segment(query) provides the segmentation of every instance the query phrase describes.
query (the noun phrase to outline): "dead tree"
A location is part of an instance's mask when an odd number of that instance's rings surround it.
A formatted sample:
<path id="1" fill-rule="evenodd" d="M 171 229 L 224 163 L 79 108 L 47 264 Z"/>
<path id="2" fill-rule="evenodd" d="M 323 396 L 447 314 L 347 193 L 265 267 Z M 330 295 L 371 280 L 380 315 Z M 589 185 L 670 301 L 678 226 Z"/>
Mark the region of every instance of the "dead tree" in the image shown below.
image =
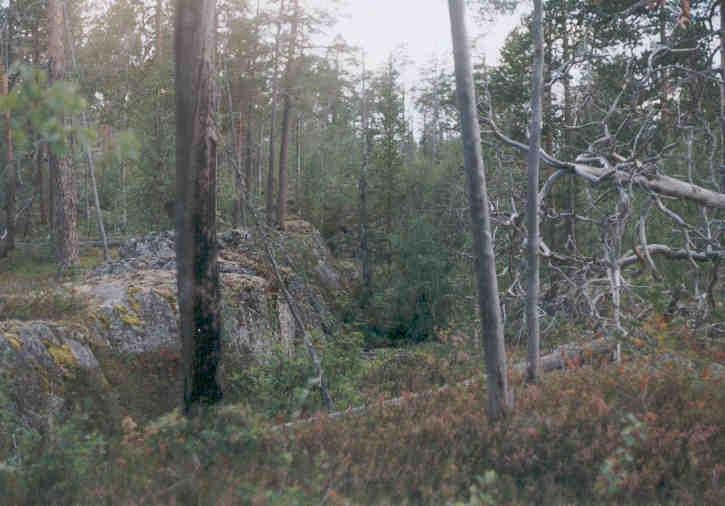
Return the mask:
<path id="1" fill-rule="evenodd" d="M 598 230 L 600 241 L 591 245 L 589 255 L 584 254 L 576 244 L 566 254 L 554 251 L 542 241 L 539 246 L 539 255 L 548 259 L 552 269 L 569 288 L 567 297 L 569 306 L 581 306 L 587 317 L 602 321 L 624 333 L 624 296 L 637 297 L 625 277 L 625 269 L 636 264 L 657 276 L 657 267 L 653 257 L 660 256 L 688 261 L 694 270 L 702 262 L 713 262 L 713 280 L 717 275 L 717 265 L 725 255 L 722 240 L 723 221 L 717 215 L 725 206 L 725 193 L 721 192 L 713 167 L 703 171 L 712 177 L 695 179 L 695 162 L 692 152 L 693 122 L 702 121 L 695 113 L 689 119 L 679 115 L 674 127 L 685 133 L 688 139 L 687 180 L 664 174 L 664 163 L 673 160 L 674 144 L 660 146 L 654 142 L 660 101 L 641 99 L 643 92 L 661 87 L 671 95 L 688 82 L 689 76 L 707 75 L 711 70 L 688 68 L 678 62 L 676 57 L 690 55 L 695 49 L 676 49 L 660 46 L 652 51 L 644 68 L 628 63 L 621 80 L 621 89 L 609 103 L 596 103 L 601 117 L 587 120 L 586 127 L 590 133 L 598 127 L 602 134 L 593 136 L 578 154 L 572 152 L 570 160 L 560 160 L 544 149 L 539 152 L 542 162 L 555 169 L 538 193 L 542 202 L 554 186 L 568 175 L 583 179 L 590 183 L 582 189 L 587 202 L 566 214 L 548 211 L 545 219 L 572 219 Z M 672 222 L 674 244 L 649 244 L 647 231 L 648 221 L 654 212 Z M 483 119 L 490 131 L 501 143 L 522 153 L 530 151 L 527 144 L 508 137 L 496 124 L 491 99 L 487 92 L 488 106 L 483 108 Z M 697 206 L 699 219 L 688 219 L 684 205 L 688 202 Z M 713 299 L 711 279 L 707 291 L 697 297 Z M 582 93 L 589 93 L 591 101 L 600 101 L 596 88 Z M 509 226 L 515 220 L 500 220 L 499 224 Z M 707 125 L 703 135 L 714 138 Z M 712 141 L 711 165 L 716 156 Z M 665 55 L 670 57 L 668 63 L 659 64 Z"/>
<path id="2" fill-rule="evenodd" d="M 492 241 L 488 199 L 473 77 L 471 58 L 465 16 L 465 0 L 449 0 L 449 7 L 454 53 L 457 97 L 462 133 L 464 160 L 472 222 L 473 247 L 481 324 L 481 338 L 483 342 L 486 365 L 488 402 L 487 411 L 490 419 L 497 419 L 512 407 L 513 401 L 508 382 L 506 356 L 497 282 L 495 260 Z"/>
<path id="3" fill-rule="evenodd" d="M 725 0 L 720 0 L 720 30 L 719 34 L 720 52 L 720 127 L 721 133 L 720 140 L 721 144 L 720 171 L 720 191 L 725 194 Z"/>
<path id="4" fill-rule="evenodd" d="M 213 117 L 214 60 L 216 35 L 216 0 L 177 0 L 174 42 L 176 73 L 176 161 L 177 183 L 176 244 L 180 325 L 184 386 L 183 409 L 186 414 L 193 414 L 200 405 L 215 403 L 221 399 L 222 393 L 217 377 L 221 353 L 221 328 L 219 272 L 217 260 L 216 221 L 216 163 L 217 135 Z"/>
<path id="5" fill-rule="evenodd" d="M 543 70 L 544 65 L 543 14 L 542 0 L 534 0 L 534 11 L 532 21 L 532 32 L 534 43 L 534 55 L 531 91 L 531 119 L 529 133 L 527 204 L 527 227 L 528 233 L 527 250 L 528 280 L 527 285 L 526 316 L 528 335 L 527 344 L 528 380 L 534 383 L 538 381 L 540 366 L 540 332 L 538 311 L 540 276 L 539 244 L 540 240 L 539 203 L 538 196 L 542 118 Z"/>

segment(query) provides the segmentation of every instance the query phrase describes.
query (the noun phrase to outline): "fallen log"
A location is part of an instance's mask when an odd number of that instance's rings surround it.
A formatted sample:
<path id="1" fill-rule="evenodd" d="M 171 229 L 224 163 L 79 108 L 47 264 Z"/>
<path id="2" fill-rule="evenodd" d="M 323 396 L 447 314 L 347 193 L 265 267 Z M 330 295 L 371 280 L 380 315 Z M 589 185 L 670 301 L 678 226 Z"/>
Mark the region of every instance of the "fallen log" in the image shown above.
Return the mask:
<path id="1" fill-rule="evenodd" d="M 619 362 L 621 358 L 621 351 L 620 344 L 613 339 L 602 338 L 583 345 L 572 344 L 564 345 L 558 348 L 552 353 L 541 357 L 541 371 L 544 372 L 567 368 L 571 364 L 578 365 L 588 363 L 596 360 L 600 361 L 604 359 L 608 359 L 614 362 Z M 526 363 L 519 363 L 512 368 L 517 372 L 524 372 L 526 369 Z"/>
<path id="2" fill-rule="evenodd" d="M 725 194 L 661 174 L 635 174 L 616 168 L 595 166 L 580 161 L 572 162 L 559 160 L 542 149 L 540 153 L 542 162 L 552 167 L 583 178 L 595 185 L 609 179 L 615 179 L 621 185 L 626 186 L 634 182 L 656 194 L 689 200 L 703 206 L 712 208 L 725 209 Z M 487 117 L 486 121 L 495 137 L 504 143 L 522 152 L 528 152 L 528 146 L 505 135 L 491 119 Z M 552 181 L 549 186 L 560 176 L 556 176 Z"/>
<path id="3" fill-rule="evenodd" d="M 604 361 L 611 362 L 619 362 L 621 358 L 621 352 L 620 343 L 613 339 L 607 338 L 602 338 L 583 344 L 574 343 L 561 346 L 551 353 L 541 357 L 541 372 L 548 372 L 574 366 Z M 357 415 L 375 407 L 383 407 L 396 406 L 412 400 L 429 398 L 457 387 L 468 387 L 480 380 L 472 378 L 459 383 L 417 393 L 412 393 L 404 396 L 386 400 L 371 404 L 354 407 L 346 410 L 333 412 L 290 422 L 272 427 L 271 431 L 279 431 L 305 425 L 323 419 L 334 419 L 352 415 Z M 524 374 L 526 370 L 526 362 L 513 365 L 512 370 L 517 374 Z"/>
<path id="4" fill-rule="evenodd" d="M 45 240 L 37 240 L 35 241 L 17 241 L 16 244 L 17 246 L 26 247 L 30 247 L 41 246 L 49 243 Z M 79 240 L 79 246 L 84 246 L 99 247 L 103 246 L 103 241 L 99 240 Z M 119 247 L 126 241 L 121 239 L 108 239 L 107 243 L 109 247 Z"/>

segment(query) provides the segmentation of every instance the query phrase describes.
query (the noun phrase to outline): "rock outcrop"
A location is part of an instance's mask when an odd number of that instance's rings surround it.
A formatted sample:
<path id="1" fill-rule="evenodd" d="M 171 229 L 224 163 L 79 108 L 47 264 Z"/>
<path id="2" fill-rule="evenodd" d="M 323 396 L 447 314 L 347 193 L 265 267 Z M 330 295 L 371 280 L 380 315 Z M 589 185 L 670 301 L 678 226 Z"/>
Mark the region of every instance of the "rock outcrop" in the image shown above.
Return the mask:
<path id="1" fill-rule="evenodd" d="M 51 413 L 70 407 L 70 399 L 88 398 L 113 419 L 129 414 L 138 420 L 153 417 L 175 407 L 180 395 L 179 375 L 180 345 L 177 335 L 178 311 L 176 301 L 174 233 L 162 232 L 128 240 L 119 248 L 118 257 L 90 271 L 82 282 L 69 287 L 85 301 L 87 309 L 78 321 L 0 321 L 0 385 L 5 388 L 9 405 L 28 425 L 41 426 Z M 287 302 L 283 298 L 260 239 L 247 230 L 235 229 L 219 235 L 225 369 L 244 366 L 276 348 L 292 351 L 298 333 Z M 337 326 L 333 310 L 345 304 L 348 276 L 341 272 L 318 232 L 307 222 L 289 222 L 286 233 L 272 233 L 270 238 L 287 287 L 294 298 L 309 330 L 332 334 Z"/>

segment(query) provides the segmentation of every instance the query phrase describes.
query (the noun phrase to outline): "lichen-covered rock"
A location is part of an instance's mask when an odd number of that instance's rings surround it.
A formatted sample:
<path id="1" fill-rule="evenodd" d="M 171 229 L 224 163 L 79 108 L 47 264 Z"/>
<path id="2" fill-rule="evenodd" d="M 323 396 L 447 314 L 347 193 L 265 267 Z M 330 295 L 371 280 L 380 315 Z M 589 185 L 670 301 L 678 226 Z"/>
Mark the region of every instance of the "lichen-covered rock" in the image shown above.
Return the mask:
<path id="1" fill-rule="evenodd" d="M 139 421 L 157 416 L 174 407 L 181 395 L 179 367 L 181 356 L 179 340 L 174 232 L 161 232 L 129 240 L 119 248 L 119 257 L 92 270 L 73 291 L 84 300 L 87 314 L 73 322 L 0 322 L 0 374 L 12 378 L 11 397 L 16 410 L 23 416 L 41 420 L 69 398 L 65 392 L 89 391 L 109 417 L 130 415 Z M 280 347 L 292 353 L 298 331 L 289 304 L 269 261 L 261 238 L 245 229 L 234 229 L 218 236 L 223 325 L 223 354 L 228 364 L 243 366 Z M 348 284 L 317 230 L 305 221 L 291 221 L 285 232 L 269 231 L 269 238 L 282 278 L 307 329 L 333 333 L 337 324 L 331 307 L 338 305 Z"/>
<path id="2" fill-rule="evenodd" d="M 90 301 L 89 307 L 93 308 L 92 317 L 92 328 L 99 341 L 117 351 L 124 353 L 143 353 L 165 348 L 178 348 L 177 326 L 178 314 L 176 304 L 176 283 L 175 272 L 166 270 L 143 270 L 129 273 L 92 279 L 80 288 L 81 292 L 86 294 Z"/>
<path id="3" fill-rule="evenodd" d="M 44 426 L 50 413 L 56 412 L 64 406 L 66 395 L 80 379 L 91 379 L 87 394 L 94 395 L 104 386 L 99 364 L 89 343 L 87 330 L 80 325 L 30 321 L 1 321 L 0 326 L 0 371 L 2 385 L 12 402 L 10 409 L 29 426 L 40 428 Z"/>

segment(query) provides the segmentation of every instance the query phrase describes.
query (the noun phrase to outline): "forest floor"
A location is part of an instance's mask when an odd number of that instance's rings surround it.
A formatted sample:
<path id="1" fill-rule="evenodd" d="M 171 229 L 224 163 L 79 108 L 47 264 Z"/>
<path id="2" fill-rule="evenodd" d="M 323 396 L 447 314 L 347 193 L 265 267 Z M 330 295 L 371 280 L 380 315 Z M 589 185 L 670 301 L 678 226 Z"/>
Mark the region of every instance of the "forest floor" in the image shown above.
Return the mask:
<path id="1" fill-rule="evenodd" d="M 546 374 L 538 386 L 527 385 L 514 373 L 515 409 L 496 424 L 486 421 L 483 373 L 476 345 L 451 328 L 429 342 L 366 351 L 362 334 L 347 326 L 323 356 L 340 414 L 331 417 L 318 409 L 317 392 L 303 383 L 310 370 L 305 355 L 278 354 L 238 376 L 228 400 L 191 422 L 175 411 L 144 424 L 128 416 L 111 431 L 99 432 L 81 411 L 54 422 L 48 434 L 18 430 L 13 455 L 0 463 L 0 504 L 234 505 L 239 504 L 459 504 L 463 505 L 588 504 L 722 504 L 725 499 L 725 403 L 723 386 L 725 349 L 719 341 L 701 339 L 681 322 L 652 314 L 631 337 L 623 339 L 620 363 L 570 363 L 566 369 Z M 22 251 L 0 265 L 0 284 L 4 294 L 51 286 L 55 272 L 46 252 Z M 47 296 L 26 311 L 47 314 L 70 311 L 66 299 Z M 97 249 L 83 251 L 84 269 L 101 262 Z M 567 342 L 579 333 L 576 328 L 561 329 L 558 341 Z M 519 362 L 524 350 L 511 346 L 511 363 Z M 6 431 L 8 423 L 0 409 L 0 424 Z M 23 307 L 7 308 L 1 311 L 23 312 Z M 364 404 L 363 410 L 344 410 Z M 381 402 L 395 397 L 399 402 Z"/>

